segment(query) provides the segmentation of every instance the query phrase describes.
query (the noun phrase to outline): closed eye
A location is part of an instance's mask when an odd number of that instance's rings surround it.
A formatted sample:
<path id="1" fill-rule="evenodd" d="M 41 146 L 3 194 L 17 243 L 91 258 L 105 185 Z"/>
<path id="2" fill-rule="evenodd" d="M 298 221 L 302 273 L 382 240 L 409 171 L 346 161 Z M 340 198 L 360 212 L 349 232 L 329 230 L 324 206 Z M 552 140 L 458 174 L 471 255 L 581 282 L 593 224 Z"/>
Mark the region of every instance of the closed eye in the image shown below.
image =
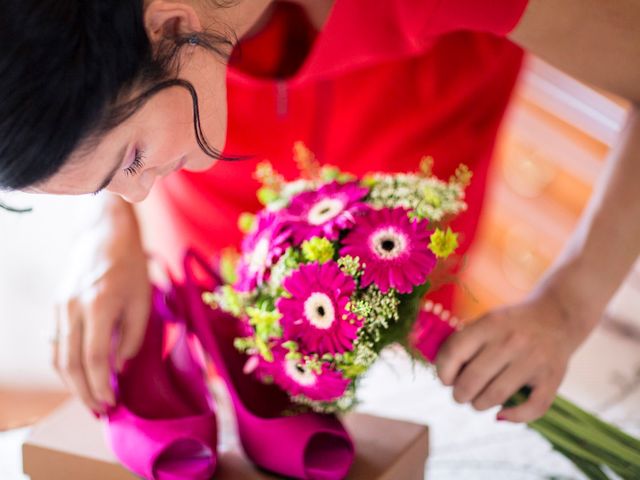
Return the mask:
<path id="1" fill-rule="evenodd" d="M 124 169 L 124 173 L 129 176 L 134 176 L 140 173 L 144 166 L 144 152 L 140 151 L 141 150 L 136 150 L 134 159 L 130 166 Z"/>

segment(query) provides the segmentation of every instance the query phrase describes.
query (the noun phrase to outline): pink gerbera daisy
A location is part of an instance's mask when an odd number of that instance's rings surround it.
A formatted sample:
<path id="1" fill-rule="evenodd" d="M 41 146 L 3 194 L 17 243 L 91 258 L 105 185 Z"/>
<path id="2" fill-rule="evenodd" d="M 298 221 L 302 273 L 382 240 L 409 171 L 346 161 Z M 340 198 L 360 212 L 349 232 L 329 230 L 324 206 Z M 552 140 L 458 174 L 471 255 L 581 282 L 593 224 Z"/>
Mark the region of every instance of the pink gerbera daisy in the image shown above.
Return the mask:
<path id="1" fill-rule="evenodd" d="M 293 197 L 289 206 L 286 211 L 292 226 L 293 239 L 296 244 L 316 236 L 321 236 L 333 240 L 337 239 L 340 230 L 350 227 L 354 222 L 354 214 L 364 209 L 366 205 L 360 201 L 368 194 L 369 190 L 355 182 L 343 184 L 337 182 L 333 182 L 323 186 L 318 190 L 302 192 Z"/>
<path id="2" fill-rule="evenodd" d="M 415 287 L 424 283 L 436 264 L 436 257 L 429 249 L 430 233 L 427 229 L 427 220 L 411 221 L 408 216 L 408 210 L 401 208 L 386 208 L 379 210 L 371 209 L 358 218 L 357 224 L 342 241 L 343 247 L 339 254 L 358 257 L 364 265 L 361 286 L 365 287 L 373 283 L 385 294 L 392 287 L 401 293 L 410 293 Z"/>
<path id="3" fill-rule="evenodd" d="M 268 270 L 286 250 L 290 245 L 290 231 L 278 218 L 276 214 L 265 210 L 257 215 L 253 231 L 244 238 L 242 245 L 242 257 L 238 270 L 238 279 L 235 286 L 239 291 L 249 291 L 265 281 Z"/>
<path id="4" fill-rule="evenodd" d="M 286 358 L 286 350 L 280 346 L 272 349 L 274 357 L 273 362 L 260 361 L 259 375 L 263 376 L 267 375 L 273 378 L 274 383 L 291 395 L 296 396 L 302 395 L 314 401 L 329 402 L 336 400 L 344 394 L 350 382 L 342 373 L 326 362 L 322 363 L 319 371 L 308 368 L 299 360 Z"/>
<path id="5" fill-rule="evenodd" d="M 278 298 L 276 305 L 282 315 L 281 324 L 283 328 L 284 338 L 294 340 L 299 343 L 301 352 L 324 354 L 322 353 L 338 353 L 352 350 L 354 341 L 362 324 L 346 307 L 355 288 L 355 282 L 351 277 L 343 273 L 335 262 L 331 261 L 321 265 L 317 263 L 303 265 L 286 278 L 283 283 L 285 290 L 291 294 L 290 298 Z"/>

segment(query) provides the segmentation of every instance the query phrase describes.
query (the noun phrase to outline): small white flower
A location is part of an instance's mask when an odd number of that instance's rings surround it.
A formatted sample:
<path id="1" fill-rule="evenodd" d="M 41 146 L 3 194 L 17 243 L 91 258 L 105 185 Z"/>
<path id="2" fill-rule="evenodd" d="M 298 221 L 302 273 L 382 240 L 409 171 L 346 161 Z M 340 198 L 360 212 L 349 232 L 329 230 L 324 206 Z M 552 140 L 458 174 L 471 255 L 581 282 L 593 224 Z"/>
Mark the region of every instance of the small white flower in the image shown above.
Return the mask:
<path id="1" fill-rule="evenodd" d="M 262 237 L 258 242 L 253 250 L 248 256 L 246 261 L 248 265 L 249 271 L 253 274 L 257 272 L 262 271 L 267 265 L 267 260 L 270 246 L 268 237 Z"/>

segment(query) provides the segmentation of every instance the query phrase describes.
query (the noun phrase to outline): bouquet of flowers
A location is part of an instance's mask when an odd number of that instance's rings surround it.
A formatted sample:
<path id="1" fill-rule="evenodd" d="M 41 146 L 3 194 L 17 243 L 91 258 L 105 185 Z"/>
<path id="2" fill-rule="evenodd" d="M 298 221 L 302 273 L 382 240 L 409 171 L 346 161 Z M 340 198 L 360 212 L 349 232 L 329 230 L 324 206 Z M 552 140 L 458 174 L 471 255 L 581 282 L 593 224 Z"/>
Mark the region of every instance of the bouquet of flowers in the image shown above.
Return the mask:
<path id="1" fill-rule="evenodd" d="M 399 342 L 415 357 L 418 352 L 410 345 L 409 335 L 417 319 L 421 318 L 420 349 L 426 360 L 433 360 L 441 343 L 461 325 L 448 311 L 423 299 L 427 293 L 449 276 L 453 255 L 458 245 L 458 235 L 447 224 L 466 208 L 464 192 L 471 179 L 470 171 L 461 165 L 447 182 L 432 176 L 432 158 L 423 158 L 418 173 L 370 174 L 360 179 L 330 166 L 320 166 L 304 145 L 296 144 L 295 153 L 302 178 L 287 183 L 267 162 L 259 165 L 255 175 L 264 186 L 257 193 L 265 208 L 256 215 L 242 214 L 238 225 L 246 233 L 234 281 L 203 297 L 207 303 L 242 319 L 247 334 L 235 340 L 235 347 L 248 355 L 244 373 L 258 376 L 264 382 L 275 383 L 290 395 L 293 402 L 314 411 L 330 413 L 349 410 L 356 402 L 357 384 L 386 346 Z M 591 478 L 607 478 L 605 465 L 624 478 L 640 478 L 640 442 L 559 397 L 546 416 L 530 425 Z M 518 403 L 527 398 L 524 390 L 510 401 Z"/>

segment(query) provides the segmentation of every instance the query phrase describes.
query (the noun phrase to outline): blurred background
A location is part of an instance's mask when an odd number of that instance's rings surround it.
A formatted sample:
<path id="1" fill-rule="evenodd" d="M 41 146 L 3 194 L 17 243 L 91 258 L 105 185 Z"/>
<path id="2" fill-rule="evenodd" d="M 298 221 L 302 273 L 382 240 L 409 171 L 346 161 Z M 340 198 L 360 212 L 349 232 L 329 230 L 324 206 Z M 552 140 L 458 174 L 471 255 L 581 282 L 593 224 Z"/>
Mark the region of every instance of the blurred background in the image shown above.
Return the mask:
<path id="1" fill-rule="evenodd" d="M 524 296 L 554 259 L 572 230 L 598 176 L 609 148 L 614 142 L 624 120 L 626 106 L 623 102 L 583 85 L 532 57 L 528 62 L 503 128 L 497 148 L 487 206 L 478 240 L 470 256 L 463 280 L 472 294 L 465 296 L 460 306 L 462 317 L 475 316 L 494 306 L 518 300 Z M 63 387 L 50 366 L 48 337 L 53 315 L 52 309 L 57 289 L 64 276 L 65 267 L 74 254 L 74 241 L 96 217 L 99 198 L 90 196 L 74 198 L 2 194 L 0 200 L 15 207 L 33 207 L 33 213 L 21 215 L 0 211 L 0 431 L 30 423 L 64 398 Z M 640 269 L 635 268 L 610 305 L 602 326 L 608 333 L 636 346 L 640 345 Z M 567 381 L 576 391 L 585 392 L 579 371 L 588 377 L 591 366 L 612 354 L 601 347 L 588 347 L 581 355 L 582 369 L 578 368 Z M 635 383 L 627 383 L 625 388 L 637 388 L 640 374 L 640 357 L 618 359 L 637 368 Z M 608 350 L 614 344 L 607 340 Z"/>
<path id="2" fill-rule="evenodd" d="M 531 289 L 559 252 L 573 230 L 596 182 L 610 148 L 615 142 L 624 121 L 627 106 L 624 102 L 607 94 L 591 89 L 535 58 L 529 58 L 498 141 L 488 193 L 488 202 L 481 225 L 479 237 L 471 254 L 465 278 L 474 297 L 466 296 L 461 307 L 463 316 L 473 316 L 492 306 L 519 299 Z M 624 296 L 625 302 L 637 296 L 640 280 L 639 271 L 635 268 L 614 304 L 618 304 Z M 639 311 L 636 306 L 635 312 L 627 316 L 637 319 Z M 623 308 L 615 313 L 625 315 Z"/>
<path id="3" fill-rule="evenodd" d="M 50 364 L 50 341 L 53 322 L 53 307 L 60 284 L 63 280 L 67 265 L 74 252 L 74 242 L 96 217 L 100 199 L 95 197 L 69 197 L 2 193 L 0 201 L 14 207 L 33 208 L 33 213 L 19 214 L 0 211 L 0 429 L 6 429 L 28 423 L 63 398 L 63 387 Z"/>

